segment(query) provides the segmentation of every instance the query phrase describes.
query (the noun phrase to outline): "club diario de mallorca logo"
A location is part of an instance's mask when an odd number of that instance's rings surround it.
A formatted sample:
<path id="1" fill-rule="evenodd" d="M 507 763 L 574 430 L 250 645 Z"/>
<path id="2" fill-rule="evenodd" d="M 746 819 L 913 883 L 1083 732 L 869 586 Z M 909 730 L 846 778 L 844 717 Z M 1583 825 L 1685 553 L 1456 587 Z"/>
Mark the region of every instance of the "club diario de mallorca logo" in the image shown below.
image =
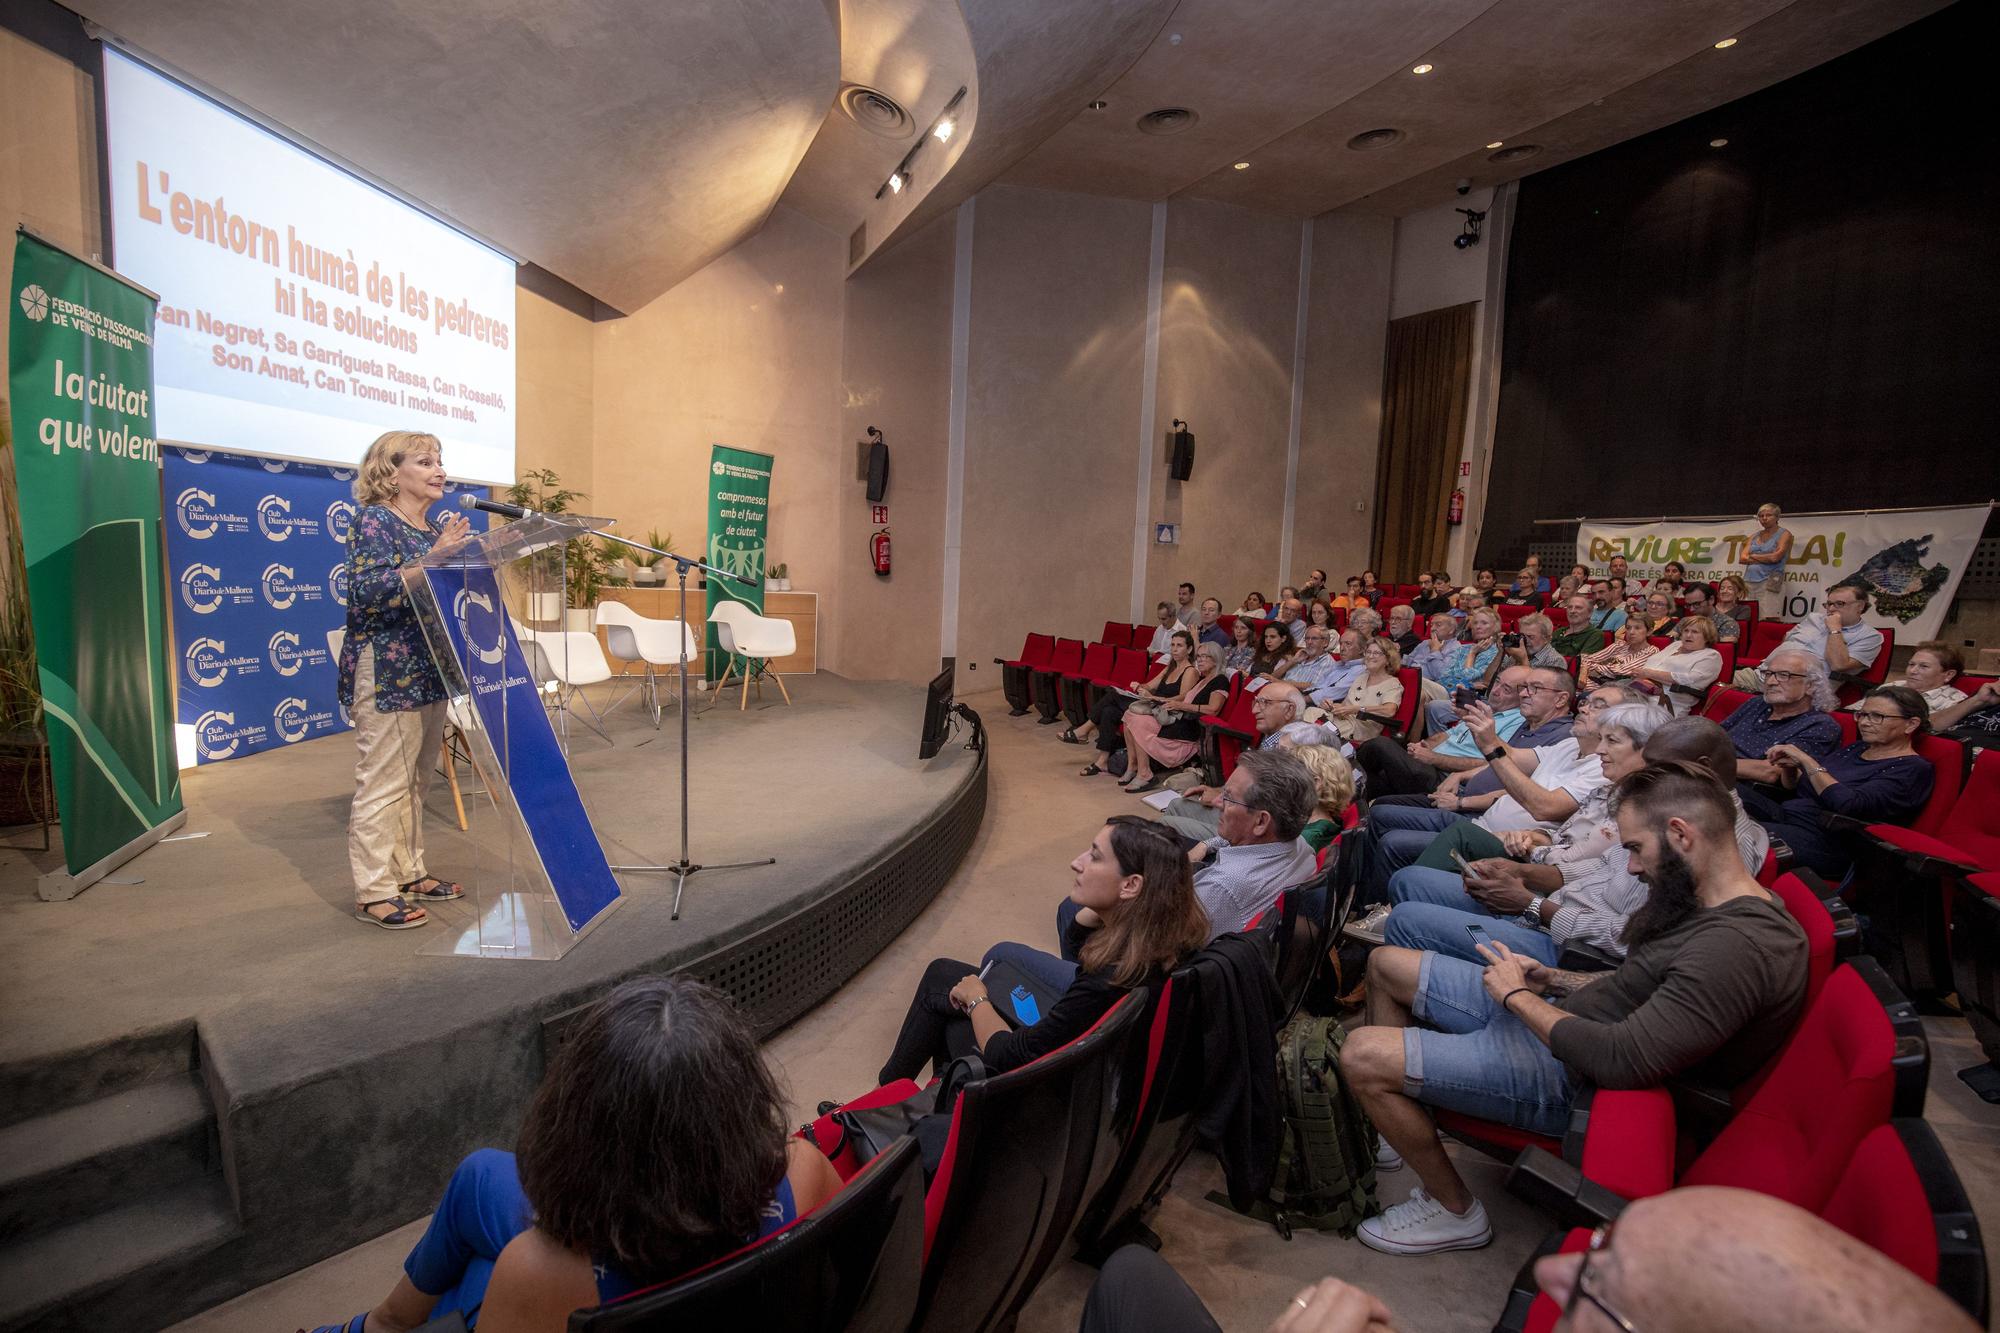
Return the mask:
<path id="1" fill-rule="evenodd" d="M 31 321 L 40 322 L 47 318 L 50 304 L 48 294 L 41 286 L 32 283 L 22 289 L 19 296 L 20 305 L 26 317 Z"/>
<path id="2" fill-rule="evenodd" d="M 267 652 L 273 669 L 282 677 L 294 677 L 307 666 L 317 667 L 326 664 L 329 655 L 327 648 L 302 646 L 299 636 L 290 630 L 280 630 L 272 635 L 267 644 Z"/>
<path id="3" fill-rule="evenodd" d="M 327 507 L 325 515 L 325 532 L 336 541 L 344 545 L 350 539 L 352 522 L 357 512 L 356 504 L 344 499 L 335 501 Z"/>
<path id="4" fill-rule="evenodd" d="M 285 542 L 295 533 L 305 537 L 318 536 L 321 520 L 312 516 L 293 517 L 291 502 L 282 496 L 275 494 L 267 494 L 259 500 L 257 507 L 257 523 L 265 538 L 273 542 Z"/>
<path id="5" fill-rule="evenodd" d="M 232 672 L 243 675 L 255 674 L 262 664 L 255 657 L 229 656 L 225 641 L 208 637 L 194 639 L 184 654 L 185 670 L 192 683 L 199 687 L 210 688 L 220 685 Z"/>
<path id="6" fill-rule="evenodd" d="M 304 698 L 288 697 L 279 701 L 273 712 L 273 727 L 281 741 L 287 744 L 297 743 L 315 731 L 323 732 L 333 729 L 334 714 L 327 710 L 313 711 Z"/>
<path id="7" fill-rule="evenodd" d="M 499 665 L 505 657 L 505 641 L 503 629 L 495 613 L 492 602 L 485 594 L 462 588 L 453 597 L 453 615 L 460 625 L 467 648 L 478 660 L 490 666 Z M 476 619 L 470 612 L 475 606 L 484 614 Z M 493 646 L 489 648 L 482 645 L 489 637 Z"/>
<path id="8" fill-rule="evenodd" d="M 327 588 L 330 596 L 343 608 L 349 605 L 349 574 L 347 565 L 343 562 L 331 567 L 328 572 L 327 581 Z"/>
<path id="9" fill-rule="evenodd" d="M 262 723 L 249 723 L 238 727 L 234 711 L 212 710 L 199 715 L 194 725 L 196 748 L 199 757 L 210 762 L 233 757 L 247 743 L 254 745 L 261 743 L 269 732 Z"/>
<path id="10" fill-rule="evenodd" d="M 324 594 L 323 585 L 298 581 L 295 568 L 275 563 L 265 568 L 261 577 L 261 590 L 264 599 L 271 608 L 277 610 L 288 610 L 298 601 L 320 601 Z"/>
<path id="11" fill-rule="evenodd" d="M 183 601 L 193 613 L 205 615 L 216 611 L 225 600 L 239 603 L 249 600 L 255 592 L 247 586 L 224 582 L 220 567 L 203 564 L 193 564 L 184 569 L 179 580 Z"/>
<path id="12" fill-rule="evenodd" d="M 232 532 L 248 531 L 249 521 L 247 516 L 229 513 L 218 508 L 216 495 L 199 487 L 191 486 L 178 493 L 174 501 L 177 522 L 188 538 L 205 541 L 224 528 Z"/>

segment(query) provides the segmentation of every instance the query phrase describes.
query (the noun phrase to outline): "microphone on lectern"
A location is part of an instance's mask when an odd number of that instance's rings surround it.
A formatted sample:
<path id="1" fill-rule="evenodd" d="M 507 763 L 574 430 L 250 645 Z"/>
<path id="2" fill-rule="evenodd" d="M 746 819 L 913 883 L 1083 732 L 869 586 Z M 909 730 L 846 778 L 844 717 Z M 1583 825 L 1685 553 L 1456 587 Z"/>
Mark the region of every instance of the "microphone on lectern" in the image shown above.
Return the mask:
<path id="1" fill-rule="evenodd" d="M 535 514 L 533 510 L 503 502 L 489 500 L 470 493 L 465 493 L 460 495 L 459 506 L 465 510 L 479 510 L 515 519 L 526 517 Z"/>

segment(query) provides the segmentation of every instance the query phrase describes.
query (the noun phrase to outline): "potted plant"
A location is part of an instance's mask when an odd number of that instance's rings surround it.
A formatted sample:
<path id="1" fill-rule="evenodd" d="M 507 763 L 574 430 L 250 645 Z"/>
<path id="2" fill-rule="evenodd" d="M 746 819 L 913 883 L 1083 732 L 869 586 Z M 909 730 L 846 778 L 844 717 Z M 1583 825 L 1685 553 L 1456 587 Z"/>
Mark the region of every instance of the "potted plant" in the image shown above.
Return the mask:
<path id="1" fill-rule="evenodd" d="M 659 586 L 665 582 L 665 573 L 658 567 L 666 557 L 650 552 L 630 550 L 626 558 L 633 568 L 632 581 L 634 586 Z M 672 534 L 663 535 L 656 529 L 652 529 L 646 538 L 647 544 L 661 550 L 671 550 Z"/>
<path id="2" fill-rule="evenodd" d="M 560 548 L 550 548 L 530 554 L 524 562 L 530 585 L 526 618 L 533 624 L 546 625 L 565 620 L 564 605 L 577 606 L 578 579 L 575 566 L 594 545 L 575 538 Z M 525 472 L 506 490 L 509 502 L 547 515 L 568 513 L 571 502 L 587 498 L 585 494 L 562 487 L 558 474 L 550 469 L 535 469 Z M 592 602 L 605 574 L 600 553 L 595 574 L 587 583 Z M 555 588 L 556 579 L 565 578 L 565 565 L 569 566 L 566 589 Z"/>
<path id="3" fill-rule="evenodd" d="M 788 591 L 790 587 L 787 567 L 783 562 L 767 567 L 765 585 L 766 591 Z"/>

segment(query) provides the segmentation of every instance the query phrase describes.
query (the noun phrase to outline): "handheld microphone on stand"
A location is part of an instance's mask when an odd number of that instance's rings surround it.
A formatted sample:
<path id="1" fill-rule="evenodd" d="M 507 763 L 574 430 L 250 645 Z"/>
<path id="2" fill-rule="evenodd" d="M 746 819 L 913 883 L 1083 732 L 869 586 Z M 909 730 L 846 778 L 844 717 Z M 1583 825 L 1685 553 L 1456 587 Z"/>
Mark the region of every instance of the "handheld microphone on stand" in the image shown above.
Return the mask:
<path id="1" fill-rule="evenodd" d="M 489 500 L 469 492 L 459 495 L 459 508 L 466 510 L 478 510 L 496 514 L 509 518 L 516 519 L 535 515 L 537 511 L 503 502 Z"/>

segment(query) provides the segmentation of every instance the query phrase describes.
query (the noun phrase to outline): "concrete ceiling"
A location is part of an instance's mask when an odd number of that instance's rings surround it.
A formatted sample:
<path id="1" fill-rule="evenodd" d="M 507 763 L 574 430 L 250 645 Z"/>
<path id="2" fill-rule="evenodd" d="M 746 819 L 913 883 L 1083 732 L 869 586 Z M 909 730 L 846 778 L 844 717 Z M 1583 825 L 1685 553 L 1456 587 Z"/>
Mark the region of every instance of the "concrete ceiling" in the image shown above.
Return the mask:
<path id="1" fill-rule="evenodd" d="M 1948 0 L 1357 0 L 1332 5 L 1286 0 L 1183 0 L 1157 39 L 1129 70 L 1095 95 L 1110 104 L 1101 113 L 1083 110 L 1003 174 L 1006 182 L 1151 199 L 1190 195 L 1306 217 L 1345 207 L 1399 214 L 1446 200 L 1460 177 L 1484 186 L 1510 180 L 1677 121 L 1780 81 L 1944 7 Z M 1137 117 L 1161 107 L 1186 107 L 1200 117 L 1188 130 L 1161 137 L 1138 132 Z M 1494 164 L 1484 144 L 1541 144 L 1543 152 L 1522 161 Z M 1385 127 L 1404 136 L 1386 148 L 1360 152 L 1345 146 L 1356 134 Z M 1726 51 L 1713 44 L 1730 36 L 1740 40 Z"/>
<path id="2" fill-rule="evenodd" d="M 1304 217 L 1344 208 L 1401 215 L 1449 199 L 1456 179 L 1494 185 L 1631 138 L 1779 82 L 1943 7 L 1949 0 L 707 0 L 693 5 L 634 0 L 355 0 L 330 8 L 263 0 L 71 0 L 85 16 L 621 310 L 635 310 L 756 231 L 779 201 L 850 239 L 852 267 L 995 181 L 1152 200 L 1194 196 Z M 869 132 L 840 109 L 842 84 L 872 86 L 909 111 L 909 124 L 889 136 Z M 1167 106 L 1191 109 L 1195 123 L 1174 135 L 1142 134 L 1139 117 Z M 950 144 L 920 139 L 958 89 L 966 89 Z M 890 172 L 919 144 L 910 189 L 875 197 Z M 1385 149 L 1353 151 L 1351 136 L 1386 127 L 1403 136 Z M 1496 165 L 1484 144 L 1541 145 L 1535 157 Z"/>
<path id="3" fill-rule="evenodd" d="M 634 311 L 758 229 L 792 176 L 837 90 L 841 53 L 838 13 L 831 0 L 706 0 L 693 4 L 616 0 L 348 0 L 330 7 L 259 0 L 69 0 L 86 17 L 615 307 Z"/>

